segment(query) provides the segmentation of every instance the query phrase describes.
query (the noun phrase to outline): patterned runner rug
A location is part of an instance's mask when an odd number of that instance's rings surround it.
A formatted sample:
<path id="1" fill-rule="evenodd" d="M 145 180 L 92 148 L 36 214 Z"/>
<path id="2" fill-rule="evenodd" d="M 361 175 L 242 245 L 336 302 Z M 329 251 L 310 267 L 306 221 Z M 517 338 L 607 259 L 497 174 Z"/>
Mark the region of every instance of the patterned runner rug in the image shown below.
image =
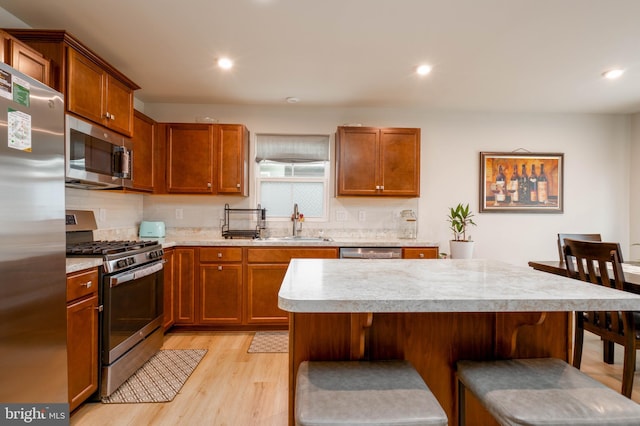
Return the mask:
<path id="1" fill-rule="evenodd" d="M 207 349 L 193 349 L 191 350 L 161 350 L 141 367 L 124 383 L 113 393 L 108 397 L 102 399 L 102 403 L 138 403 L 167 402 L 172 401 L 207 352 Z"/>
<path id="2" fill-rule="evenodd" d="M 269 331 L 267 332 L 256 332 L 247 353 L 288 353 L 288 346 L 289 338 L 288 331 Z"/>

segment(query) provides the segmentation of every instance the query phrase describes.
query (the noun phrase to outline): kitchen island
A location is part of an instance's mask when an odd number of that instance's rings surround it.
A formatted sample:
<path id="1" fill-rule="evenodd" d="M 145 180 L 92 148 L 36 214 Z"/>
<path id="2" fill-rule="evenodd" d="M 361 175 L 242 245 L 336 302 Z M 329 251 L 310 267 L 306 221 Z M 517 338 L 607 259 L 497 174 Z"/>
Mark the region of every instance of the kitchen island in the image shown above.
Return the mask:
<path id="1" fill-rule="evenodd" d="M 456 405 L 455 362 L 461 359 L 481 360 L 498 358 L 555 357 L 569 361 L 570 348 L 571 311 L 615 309 L 622 310 L 640 310 L 640 296 L 587 284 L 579 281 L 491 260 L 433 260 L 423 261 L 405 260 L 293 259 L 290 264 L 279 292 L 279 308 L 289 312 L 290 345 L 289 422 L 293 424 L 295 381 L 298 366 L 303 360 L 405 359 L 411 362 L 422 376 L 448 415 L 450 424 L 457 424 Z M 482 424 L 491 424 L 492 420 L 473 398 L 467 397 L 467 413 Z"/>

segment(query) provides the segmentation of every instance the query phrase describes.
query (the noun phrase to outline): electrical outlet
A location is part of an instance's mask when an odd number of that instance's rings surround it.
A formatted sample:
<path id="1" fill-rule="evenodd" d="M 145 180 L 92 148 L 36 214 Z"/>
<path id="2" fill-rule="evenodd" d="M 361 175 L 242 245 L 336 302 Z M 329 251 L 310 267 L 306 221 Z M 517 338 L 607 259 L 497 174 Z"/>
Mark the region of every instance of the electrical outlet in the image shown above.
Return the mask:
<path id="1" fill-rule="evenodd" d="M 337 210 L 335 214 L 336 214 L 336 221 L 338 222 L 342 222 L 347 221 L 347 212 L 343 210 Z"/>
<path id="2" fill-rule="evenodd" d="M 361 223 L 362 222 L 366 221 L 366 212 L 364 210 L 360 210 L 358 213 L 358 219 Z"/>
<path id="3" fill-rule="evenodd" d="M 177 208 L 175 211 L 175 215 L 176 219 L 183 219 L 183 209 L 181 208 Z"/>

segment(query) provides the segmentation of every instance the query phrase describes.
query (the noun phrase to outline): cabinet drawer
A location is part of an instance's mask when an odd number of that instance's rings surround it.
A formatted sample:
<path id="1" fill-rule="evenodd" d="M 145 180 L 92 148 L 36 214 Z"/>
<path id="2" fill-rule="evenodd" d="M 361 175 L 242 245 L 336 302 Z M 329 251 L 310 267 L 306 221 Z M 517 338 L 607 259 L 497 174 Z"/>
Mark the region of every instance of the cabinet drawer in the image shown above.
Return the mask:
<path id="1" fill-rule="evenodd" d="M 421 248 L 403 248 L 403 259 L 438 259 L 438 247 L 423 247 Z"/>
<path id="2" fill-rule="evenodd" d="M 67 300 L 68 302 L 93 293 L 96 293 L 98 289 L 98 273 L 97 269 L 93 269 L 67 275 Z"/>
<path id="3" fill-rule="evenodd" d="M 242 262 L 243 258 L 242 253 L 242 248 L 235 247 L 231 248 L 227 247 L 208 247 L 204 248 L 200 248 L 200 262 Z"/>
<path id="4" fill-rule="evenodd" d="M 293 258 L 322 258 L 329 259 L 338 257 L 338 253 L 337 248 L 304 248 L 300 247 L 292 248 L 283 248 L 279 247 L 275 248 L 247 249 L 247 258 L 249 263 L 287 263 Z"/>

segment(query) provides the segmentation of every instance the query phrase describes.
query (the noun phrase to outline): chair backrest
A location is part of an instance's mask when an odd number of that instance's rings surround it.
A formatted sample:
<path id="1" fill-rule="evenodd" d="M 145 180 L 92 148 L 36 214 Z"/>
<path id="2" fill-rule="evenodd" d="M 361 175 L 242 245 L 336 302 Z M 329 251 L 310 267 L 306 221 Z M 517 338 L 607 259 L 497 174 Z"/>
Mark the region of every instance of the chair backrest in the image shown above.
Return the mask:
<path id="1" fill-rule="evenodd" d="M 569 239 L 585 241 L 602 241 L 600 234 L 579 234 L 559 233 L 557 241 L 559 258 L 561 265 L 565 263 L 564 248 L 564 240 Z"/>
<path id="2" fill-rule="evenodd" d="M 564 240 L 564 251 L 566 266 L 569 275 L 574 276 L 576 275 L 583 281 L 615 288 L 619 290 L 624 290 L 625 277 L 622 269 L 621 252 L 620 245 L 617 243 L 606 242 L 584 241 L 569 239 Z M 575 258 L 575 263 L 570 259 Z"/>
<path id="3" fill-rule="evenodd" d="M 573 277 L 577 276 L 580 280 L 597 285 L 602 285 L 623 291 L 625 279 L 622 267 L 620 244 L 616 243 L 585 241 L 566 239 L 564 243 L 565 260 L 568 276 Z M 585 317 L 576 316 L 577 321 L 585 323 L 584 327 L 608 340 L 616 341 L 614 335 L 622 336 L 629 335 L 634 335 L 633 328 L 633 315 L 629 312 L 608 311 L 604 312 L 587 312 Z"/>

